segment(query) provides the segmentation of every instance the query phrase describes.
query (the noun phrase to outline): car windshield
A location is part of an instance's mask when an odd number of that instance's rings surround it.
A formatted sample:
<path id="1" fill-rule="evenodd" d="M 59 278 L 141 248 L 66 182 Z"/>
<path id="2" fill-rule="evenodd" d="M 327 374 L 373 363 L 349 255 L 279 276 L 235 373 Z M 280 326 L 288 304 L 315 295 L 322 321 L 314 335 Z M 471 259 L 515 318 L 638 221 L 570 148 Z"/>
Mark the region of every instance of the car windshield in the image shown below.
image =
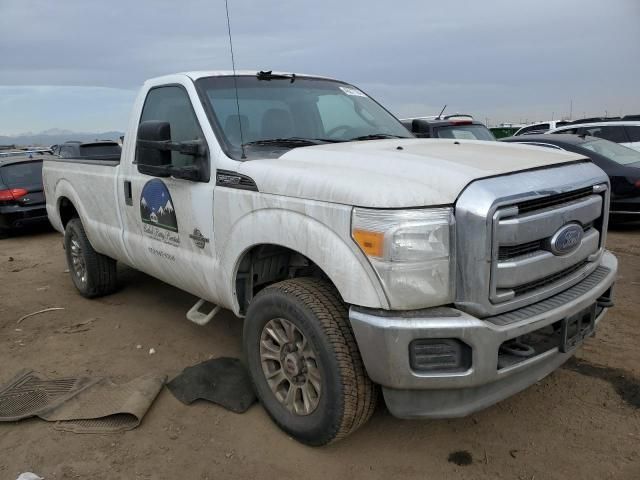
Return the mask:
<path id="1" fill-rule="evenodd" d="M 619 164 L 624 165 L 634 164 L 640 162 L 640 152 L 607 140 L 598 140 L 600 139 L 587 141 L 581 144 L 582 147 L 602 155 Z"/>
<path id="2" fill-rule="evenodd" d="M 438 127 L 436 131 L 436 136 L 439 138 L 450 138 L 459 139 L 480 140 L 495 141 L 496 139 L 489 129 L 482 125 L 454 125 L 450 126 Z"/>
<path id="3" fill-rule="evenodd" d="M 10 188 L 15 188 L 33 185 L 38 185 L 42 183 L 42 161 L 33 161 L 29 162 L 23 162 L 6 165 L 0 169 L 0 181 Z"/>
<path id="4" fill-rule="evenodd" d="M 226 145 L 227 153 L 234 158 L 241 159 L 241 144 L 245 144 L 246 158 L 255 158 L 266 155 L 270 152 L 278 156 L 286 149 L 325 143 L 384 138 L 408 138 L 413 136 L 397 119 L 372 99 L 355 87 L 336 81 L 304 77 L 274 77 L 267 80 L 252 76 L 237 76 L 238 106 L 236 100 L 234 77 L 205 77 L 196 82 L 202 99 L 212 116 L 212 122 Z"/>

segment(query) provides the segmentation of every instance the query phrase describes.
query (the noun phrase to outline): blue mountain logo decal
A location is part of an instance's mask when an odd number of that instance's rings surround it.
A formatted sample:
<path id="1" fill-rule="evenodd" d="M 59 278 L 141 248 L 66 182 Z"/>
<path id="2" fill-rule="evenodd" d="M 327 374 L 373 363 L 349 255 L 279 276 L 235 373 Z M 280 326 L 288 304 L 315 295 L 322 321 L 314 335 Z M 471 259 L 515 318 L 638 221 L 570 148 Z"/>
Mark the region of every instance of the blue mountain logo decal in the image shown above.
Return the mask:
<path id="1" fill-rule="evenodd" d="M 178 226 L 172 199 L 170 194 L 164 182 L 158 179 L 153 179 L 146 183 L 142 191 L 140 203 L 140 209 L 142 222 L 151 225 L 178 233 Z"/>

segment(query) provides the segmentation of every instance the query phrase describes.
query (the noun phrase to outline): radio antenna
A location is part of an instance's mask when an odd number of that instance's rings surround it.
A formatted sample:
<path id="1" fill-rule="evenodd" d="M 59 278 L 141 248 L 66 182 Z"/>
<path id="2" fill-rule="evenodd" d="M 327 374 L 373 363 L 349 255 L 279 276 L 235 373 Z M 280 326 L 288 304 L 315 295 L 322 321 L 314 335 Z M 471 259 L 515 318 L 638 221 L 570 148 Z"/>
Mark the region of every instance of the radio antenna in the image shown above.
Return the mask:
<path id="1" fill-rule="evenodd" d="M 442 118 L 441 117 L 443 113 L 447 106 L 446 104 L 445 104 L 438 116 L 437 118 L 438 120 Z"/>
<path id="2" fill-rule="evenodd" d="M 241 144 L 241 158 L 246 159 L 243 136 L 242 127 L 242 123 L 240 113 L 239 101 L 235 63 L 233 48 L 229 15 L 228 0 L 225 0 L 225 4 L 227 21 L 229 41 L 231 56 L 233 72 L 233 79 L 235 92 L 237 112 Z"/>

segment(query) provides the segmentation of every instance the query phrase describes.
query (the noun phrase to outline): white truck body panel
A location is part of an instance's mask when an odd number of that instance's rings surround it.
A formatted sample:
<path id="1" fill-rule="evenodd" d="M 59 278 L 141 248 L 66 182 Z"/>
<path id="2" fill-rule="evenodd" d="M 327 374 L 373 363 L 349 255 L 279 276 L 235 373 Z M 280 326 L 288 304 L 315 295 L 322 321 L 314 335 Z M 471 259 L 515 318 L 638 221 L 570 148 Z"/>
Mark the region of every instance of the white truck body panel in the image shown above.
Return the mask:
<path id="1" fill-rule="evenodd" d="M 468 184 L 477 179 L 559 164 L 584 159 L 580 155 L 531 149 L 512 149 L 506 143 L 477 141 L 459 141 L 440 139 L 395 139 L 334 144 L 297 148 L 276 159 L 245 162 L 239 165 L 238 171 L 253 178 L 262 192 L 289 197 L 304 198 L 348 205 L 381 208 L 398 208 L 453 204 L 460 193 Z"/>

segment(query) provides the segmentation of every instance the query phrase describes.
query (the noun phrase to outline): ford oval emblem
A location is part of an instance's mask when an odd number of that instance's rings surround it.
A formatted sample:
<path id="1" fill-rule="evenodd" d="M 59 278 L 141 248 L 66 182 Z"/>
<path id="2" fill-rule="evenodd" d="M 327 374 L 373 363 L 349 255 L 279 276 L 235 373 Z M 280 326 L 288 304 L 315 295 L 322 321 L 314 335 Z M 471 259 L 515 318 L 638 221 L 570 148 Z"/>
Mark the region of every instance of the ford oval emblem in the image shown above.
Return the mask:
<path id="1" fill-rule="evenodd" d="M 553 254 L 558 255 L 564 255 L 573 251 L 580 246 L 584 233 L 583 227 L 576 223 L 573 223 L 562 226 L 551 238 L 550 243 L 550 249 Z"/>

